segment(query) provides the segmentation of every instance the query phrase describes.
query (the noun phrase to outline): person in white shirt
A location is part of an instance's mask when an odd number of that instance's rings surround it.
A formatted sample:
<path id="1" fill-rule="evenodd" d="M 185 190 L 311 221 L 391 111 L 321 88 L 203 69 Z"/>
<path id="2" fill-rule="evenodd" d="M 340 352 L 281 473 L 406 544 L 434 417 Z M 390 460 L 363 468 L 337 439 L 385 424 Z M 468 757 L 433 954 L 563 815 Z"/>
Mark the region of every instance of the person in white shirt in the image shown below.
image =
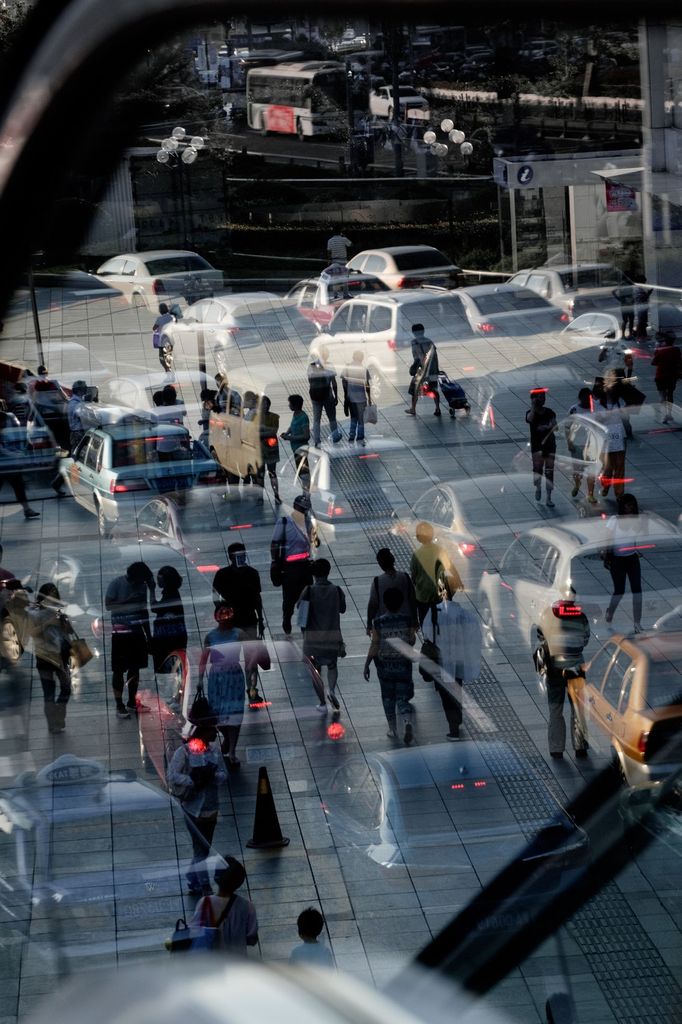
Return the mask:
<path id="1" fill-rule="evenodd" d="M 335 968 L 335 962 L 332 954 L 326 945 L 317 941 L 324 927 L 324 919 L 321 913 L 314 908 L 310 907 L 303 911 L 297 919 L 298 934 L 302 941 L 290 952 L 289 963 Z"/>
<path id="2" fill-rule="evenodd" d="M 600 408 L 598 418 L 607 429 L 607 436 L 602 459 L 603 467 L 601 479 L 603 497 L 607 496 L 612 485 L 615 497 L 620 498 L 624 492 L 626 433 L 623 417 L 623 403 L 617 396 L 617 379 L 612 371 L 608 371 L 604 381 L 604 386 L 599 393 Z"/>
<path id="3" fill-rule="evenodd" d="M 629 581 L 632 595 L 634 632 L 641 633 L 642 596 L 640 555 L 637 549 L 642 537 L 646 531 L 646 522 L 640 520 L 637 499 L 631 493 L 624 493 L 618 499 L 618 515 L 610 518 L 607 525 L 612 540 L 607 548 L 604 561 L 611 575 L 614 588 L 610 602 L 605 614 L 605 621 L 610 624 L 624 594 L 626 580 Z"/>
<path id="4" fill-rule="evenodd" d="M 327 242 L 327 253 L 332 263 L 346 263 L 348 256 L 348 250 L 352 244 L 350 240 L 340 232 L 338 228 L 334 226 L 332 235 Z"/>

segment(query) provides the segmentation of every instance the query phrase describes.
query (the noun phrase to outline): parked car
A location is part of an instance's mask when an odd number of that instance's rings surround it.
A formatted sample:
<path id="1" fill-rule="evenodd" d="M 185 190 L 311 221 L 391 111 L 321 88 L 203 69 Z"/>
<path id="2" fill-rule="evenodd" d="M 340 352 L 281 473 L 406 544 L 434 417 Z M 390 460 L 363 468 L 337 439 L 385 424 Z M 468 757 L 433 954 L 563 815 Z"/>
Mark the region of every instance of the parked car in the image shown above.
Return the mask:
<path id="1" fill-rule="evenodd" d="M 322 328 L 326 327 L 343 301 L 356 296 L 387 291 L 389 287 L 380 279 L 372 274 L 352 273 L 331 276 L 323 275 L 298 282 L 286 295 L 285 299 L 294 303 L 301 314 Z"/>
<path id="2" fill-rule="evenodd" d="M 459 269 L 446 255 L 435 248 L 427 245 L 408 245 L 364 250 L 352 257 L 347 263 L 348 269 L 366 274 L 371 274 L 379 278 L 391 289 L 408 289 L 430 284 L 445 287 L 455 287 L 459 282 Z"/>
<path id="3" fill-rule="evenodd" d="M 373 400 L 378 403 L 386 390 L 385 381 L 392 382 L 400 378 L 408 379 L 407 371 L 412 359 L 411 354 L 412 324 L 423 323 L 427 336 L 439 346 L 452 342 L 470 341 L 475 338 L 461 297 L 455 292 L 427 288 L 369 295 L 348 300 L 339 307 L 324 333 L 320 334 L 310 348 L 311 354 L 318 353 L 322 346 L 328 349 L 332 363 L 339 369 L 351 361 L 354 350 L 361 349 L 365 356 L 365 364 L 370 373 Z"/>
<path id="4" fill-rule="evenodd" d="M 632 786 L 664 780 L 682 764 L 682 632 L 642 635 L 636 637 L 612 636 L 594 656 L 581 673 L 568 680 L 569 695 L 578 707 L 588 734 L 593 726 L 605 737 L 611 749 L 614 762 L 627 784 Z"/>
<path id="5" fill-rule="evenodd" d="M 398 99 L 400 111 L 400 118 L 403 122 L 407 116 L 412 117 L 420 116 L 427 120 L 429 113 L 428 100 L 409 85 L 403 85 L 399 87 Z M 376 88 L 369 96 L 369 109 L 371 114 L 376 117 L 392 120 L 395 103 L 392 85 L 383 85 Z"/>
<path id="6" fill-rule="evenodd" d="M 534 852 L 560 873 L 584 862 L 587 852 L 587 839 L 582 829 L 572 820 L 529 763 L 505 741 L 466 741 L 456 744 L 436 744 L 378 753 L 361 760 L 352 758 L 317 779 L 324 810 L 335 843 L 341 847 L 353 846 L 382 867 L 436 870 L 457 867 L 481 885 L 488 881 L 530 840 L 545 847 Z M 534 790 L 534 814 L 529 820 L 517 823 L 504 796 L 506 785 L 526 785 L 532 779 Z"/>
<path id="7" fill-rule="evenodd" d="M 227 373 L 233 366 L 236 357 L 241 364 L 251 363 L 254 357 L 250 351 L 247 356 L 241 356 L 242 351 L 287 342 L 308 344 L 317 334 L 314 325 L 297 310 L 295 303 L 269 292 L 245 292 L 214 296 L 191 305 L 180 320 L 166 326 L 164 333 L 171 341 L 190 360 L 196 357 L 201 348 L 206 353 L 212 353 L 217 369 Z M 270 357 L 277 361 L 277 349 L 263 353 L 263 359 Z"/>
<path id="8" fill-rule="evenodd" d="M 523 533 L 513 541 L 496 568 L 489 567 L 483 574 L 479 590 L 479 610 L 483 621 L 485 642 L 489 645 L 515 643 L 527 644 L 536 664 L 565 664 L 576 650 L 573 621 L 577 616 L 570 606 L 577 604 L 590 620 L 594 637 L 599 641 L 608 630 L 604 617 L 613 589 L 612 579 L 603 562 L 603 550 L 612 542 L 606 519 L 595 517 L 539 526 Z M 641 541 L 634 544 L 641 561 L 644 616 L 649 620 L 654 620 L 680 604 L 679 581 L 682 568 L 682 535 L 675 525 L 653 513 L 641 513 L 638 525 Z M 614 618 L 632 621 L 631 598 L 625 595 Z M 549 609 L 553 609 L 551 622 L 556 628 L 551 636 L 545 636 L 540 622 Z"/>
<path id="9" fill-rule="evenodd" d="M 630 279 L 615 266 L 605 263 L 560 264 L 520 271 L 510 278 L 509 284 L 534 291 L 554 305 L 558 307 L 571 318 L 588 311 L 605 310 L 620 314 L 620 303 L 613 294 L 614 290 L 631 284 Z"/>
<path id="10" fill-rule="evenodd" d="M 33 272 L 32 284 L 39 310 L 48 309 L 53 312 L 64 307 L 71 307 L 64 313 L 68 318 L 87 305 L 88 317 L 118 313 L 128 309 L 128 305 L 121 290 L 108 283 L 104 283 L 96 275 L 76 270 L 68 270 L 60 272 Z M 23 277 L 13 300 L 12 312 L 16 312 L 16 307 L 20 301 L 28 305 L 30 298 L 28 278 Z"/>
<path id="11" fill-rule="evenodd" d="M 476 591 L 482 574 L 491 559 L 495 562 L 502 556 L 514 535 L 541 520 L 551 523 L 575 516 L 575 505 L 562 494 L 555 495 L 555 508 L 550 510 L 540 506 L 533 500 L 533 479 L 530 474 L 511 473 L 460 479 L 441 483 L 427 489 L 409 511 L 396 510 L 391 532 L 407 541 L 415 551 L 418 546 L 415 535 L 418 522 L 428 522 L 433 526 L 436 541 L 445 555 L 436 566 L 436 581 L 444 596 L 452 596 L 443 567 L 449 563 L 454 564 L 466 589 Z"/>
<path id="12" fill-rule="evenodd" d="M 117 522 L 153 493 L 182 492 L 197 484 L 209 485 L 218 482 L 222 471 L 201 441 L 192 441 L 187 429 L 179 425 L 161 422 L 156 418 L 146 419 L 132 418 L 130 422 L 89 429 L 71 456 L 60 461 L 60 473 L 66 486 L 79 504 L 96 515 L 101 536 L 109 536 Z"/>
<path id="13" fill-rule="evenodd" d="M 478 334 L 488 337 L 519 337 L 555 331 L 568 321 L 568 317 L 554 308 L 549 302 L 527 288 L 522 288 L 510 283 L 458 287 L 456 294 L 462 299 L 473 330 Z"/>
<path id="14" fill-rule="evenodd" d="M 201 297 L 212 295 L 223 290 L 223 273 L 214 268 L 202 257 L 194 252 L 183 250 L 151 250 L 139 253 L 127 253 L 111 258 L 98 267 L 96 274 L 105 284 L 114 286 L 122 291 L 130 304 L 138 308 L 145 307 L 156 314 L 160 302 L 182 298 L 191 304 Z"/>

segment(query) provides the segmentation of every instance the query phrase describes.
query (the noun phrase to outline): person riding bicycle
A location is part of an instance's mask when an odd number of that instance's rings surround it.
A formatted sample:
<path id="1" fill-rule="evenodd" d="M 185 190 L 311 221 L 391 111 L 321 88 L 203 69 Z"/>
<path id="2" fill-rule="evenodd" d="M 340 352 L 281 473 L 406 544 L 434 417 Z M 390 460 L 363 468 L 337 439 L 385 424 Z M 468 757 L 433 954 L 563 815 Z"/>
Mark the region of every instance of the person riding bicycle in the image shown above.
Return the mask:
<path id="1" fill-rule="evenodd" d="M 152 337 L 153 347 L 159 352 L 159 360 L 163 369 L 168 370 L 172 369 L 173 359 L 172 353 L 173 347 L 173 343 L 169 337 L 165 332 L 165 328 L 170 324 L 176 322 L 176 316 L 170 311 L 168 305 L 164 302 L 159 303 L 159 315 L 155 321 L 152 330 Z"/>

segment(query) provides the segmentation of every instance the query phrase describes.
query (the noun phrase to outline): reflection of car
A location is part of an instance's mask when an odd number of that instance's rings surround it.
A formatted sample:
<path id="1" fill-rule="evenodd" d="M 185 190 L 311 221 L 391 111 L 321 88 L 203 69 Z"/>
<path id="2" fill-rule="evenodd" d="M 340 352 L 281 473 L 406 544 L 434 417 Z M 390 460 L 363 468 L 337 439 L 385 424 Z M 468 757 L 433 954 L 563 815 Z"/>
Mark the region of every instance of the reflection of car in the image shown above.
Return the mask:
<path id="1" fill-rule="evenodd" d="M 18 418 L 10 416 L 10 422 L 2 431 L 2 444 L 0 448 L 0 478 L 7 473 L 15 473 L 32 474 L 47 471 L 54 471 L 58 450 L 56 439 L 51 429 L 47 426 L 39 412 L 34 408 L 28 412 L 26 424 L 18 423 Z"/>
<path id="2" fill-rule="evenodd" d="M 589 340 L 593 338 L 595 342 L 601 342 L 605 339 L 618 338 L 622 336 L 620 321 L 614 313 L 605 312 L 591 312 L 578 315 L 565 326 L 562 333 L 568 340 L 581 339 Z"/>
<path id="3" fill-rule="evenodd" d="M 620 305 L 612 290 L 631 284 L 629 278 L 611 264 L 599 263 L 579 263 L 541 267 L 516 273 L 508 282 L 517 287 L 527 288 L 537 293 L 572 317 L 590 310 L 608 310 L 620 315 Z"/>
<path id="4" fill-rule="evenodd" d="M 116 523 L 125 513 L 155 492 L 182 492 L 197 484 L 213 484 L 219 481 L 221 471 L 203 444 L 192 440 L 184 427 L 174 424 L 136 420 L 128 424 L 122 423 L 88 430 L 71 457 L 61 460 L 60 473 L 77 502 L 97 516 L 101 536 L 108 536 Z"/>
<path id="5" fill-rule="evenodd" d="M 140 698 L 150 709 L 149 713 L 137 716 L 141 757 L 144 765 L 157 773 L 162 782 L 166 784 L 166 771 L 174 752 L 191 730 L 187 717 L 196 693 L 199 649 L 189 649 L 169 659 L 162 673 L 157 674 L 155 688 L 140 690 Z M 244 665 L 257 658 L 265 647 L 270 658 L 271 666 L 267 671 L 281 676 L 294 700 L 293 713 L 290 703 L 275 709 L 278 715 L 288 712 L 297 717 L 305 717 L 314 713 L 319 720 L 319 712 L 313 712 L 314 702 L 324 700 L 324 686 L 318 671 L 296 642 L 290 639 L 282 641 L 271 641 L 266 644 L 256 641 L 242 641 L 240 658 Z M 277 681 L 270 700 L 266 683 L 253 710 L 272 705 L 276 700 L 275 694 L 281 693 L 281 680 Z"/>
<path id="6" fill-rule="evenodd" d="M 424 284 L 452 287 L 458 285 L 459 269 L 448 257 L 437 249 L 427 245 L 408 245 L 365 250 L 355 255 L 347 263 L 348 269 L 366 274 L 372 274 L 379 278 L 391 289 L 405 289 L 418 287 Z"/>
<path id="7" fill-rule="evenodd" d="M 369 292 L 380 292 L 388 290 L 388 286 L 377 277 L 369 274 L 347 273 L 331 276 L 324 275 L 298 282 L 286 295 L 286 300 L 294 302 L 300 313 L 314 323 L 324 326 L 329 323 L 341 303 L 349 298 Z"/>
<path id="8" fill-rule="evenodd" d="M 558 659 L 566 665 L 580 657 L 578 641 L 582 632 L 574 627 L 579 618 L 571 605 L 578 604 L 591 621 L 596 639 L 604 634 L 604 612 L 609 602 L 613 587 L 611 576 L 603 562 L 603 551 L 613 541 L 604 518 L 569 520 L 537 527 L 522 534 L 513 541 L 496 569 L 488 569 L 483 575 L 479 591 L 479 608 L 484 624 L 484 635 L 489 643 L 527 643 L 532 654 L 542 652 L 535 665 L 547 664 L 547 658 Z M 645 616 L 650 620 L 679 605 L 679 581 L 682 570 L 682 535 L 673 524 L 654 514 L 640 514 L 638 526 L 638 541 L 633 542 L 633 550 L 640 556 Z M 632 619 L 630 596 L 622 600 L 615 616 Z M 545 636 L 540 622 L 552 608 L 553 636 Z"/>
<path id="9" fill-rule="evenodd" d="M 465 741 L 456 745 L 439 744 L 370 755 L 366 761 L 350 759 L 319 782 L 325 813 L 337 848 L 351 846 L 364 850 L 368 857 L 385 867 L 468 869 L 472 880 L 485 885 L 529 839 L 543 833 L 547 842 L 544 856 L 560 870 L 581 862 L 587 851 L 587 837 L 564 810 L 527 761 L 503 741 Z M 505 786 L 525 786 L 532 780 L 534 787 L 534 819 L 517 823 L 506 797 Z"/>
<path id="10" fill-rule="evenodd" d="M 558 330 L 567 319 L 565 315 L 558 312 L 551 304 L 530 290 L 506 283 L 472 286 L 458 289 L 456 293 L 462 300 L 473 329 L 478 334 L 488 337 L 513 336 L 523 336 Z"/>
<path id="11" fill-rule="evenodd" d="M 392 85 L 383 85 L 377 87 L 369 96 L 369 111 L 372 116 L 392 120 L 395 103 L 393 95 Z M 402 121 L 408 111 L 418 111 L 427 117 L 429 102 L 411 86 L 403 85 L 399 86 L 398 97 L 401 119 Z"/>
<path id="12" fill-rule="evenodd" d="M 418 523 L 424 521 L 433 525 L 436 542 L 443 547 L 449 560 L 454 563 L 466 588 L 476 588 L 489 558 L 494 561 L 504 553 L 513 535 L 542 520 L 551 522 L 575 514 L 575 505 L 561 494 L 554 494 L 556 509 L 550 510 L 539 506 L 533 499 L 533 481 L 531 476 L 523 473 L 511 473 L 444 482 L 426 490 L 407 513 L 397 512 L 391 532 L 404 538 L 416 549 L 415 529 Z"/>
<path id="13" fill-rule="evenodd" d="M 240 500 L 235 511 L 235 504 L 227 500 L 224 485 L 190 490 L 184 497 L 182 503 L 165 496 L 154 497 L 139 510 L 136 522 L 136 530 L 141 542 L 149 542 L 168 546 L 196 564 L 201 572 L 205 568 L 197 563 L 210 560 L 214 553 L 223 557 L 225 545 L 225 531 L 250 528 L 257 524 L 244 521 L 244 513 Z"/>
<path id="14" fill-rule="evenodd" d="M 38 308 L 53 311 L 65 306 L 76 306 L 87 303 L 87 317 L 114 314 L 129 307 L 121 290 L 103 282 L 94 275 L 82 271 L 69 270 L 56 273 L 34 272 L 32 281 Z M 30 283 L 24 278 L 14 299 L 15 306 L 20 300 L 28 304 L 30 296 L 26 289 Z M 77 310 L 69 310 L 67 315 L 71 315 Z"/>
<path id="15" fill-rule="evenodd" d="M 97 269 L 96 275 L 105 282 L 121 290 L 132 305 L 138 307 L 144 306 L 156 313 L 160 302 L 183 297 L 189 302 L 194 302 L 201 296 L 211 295 L 223 287 L 223 273 L 213 268 L 204 258 L 193 252 L 182 250 L 153 250 L 139 253 L 127 253 L 109 259 Z"/>
<path id="16" fill-rule="evenodd" d="M 217 296 L 197 302 L 190 306 L 182 318 L 166 327 L 165 335 L 187 355 L 191 356 L 202 347 L 204 351 L 213 353 L 217 370 L 228 373 L 232 367 L 234 356 L 242 350 L 282 342 L 306 343 L 316 336 L 316 330 L 309 320 L 299 312 L 294 303 L 268 292 L 245 292 Z"/>
<path id="17" fill-rule="evenodd" d="M 631 785 L 663 779 L 682 762 L 682 632 L 632 637 L 614 636 L 596 653 L 585 667 L 583 675 L 568 680 L 569 692 L 580 708 L 588 729 L 593 725 L 607 737 L 615 759 L 627 783 Z"/>

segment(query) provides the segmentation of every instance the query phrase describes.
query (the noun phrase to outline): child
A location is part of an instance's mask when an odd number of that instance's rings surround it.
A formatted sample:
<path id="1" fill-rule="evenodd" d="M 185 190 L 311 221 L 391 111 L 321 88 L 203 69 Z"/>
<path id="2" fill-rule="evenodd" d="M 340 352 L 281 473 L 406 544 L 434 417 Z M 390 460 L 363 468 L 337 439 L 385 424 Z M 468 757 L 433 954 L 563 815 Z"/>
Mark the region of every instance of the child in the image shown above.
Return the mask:
<path id="1" fill-rule="evenodd" d="M 281 438 L 290 442 L 296 465 L 302 484 L 307 488 L 304 482 L 304 477 L 309 481 L 306 458 L 304 453 L 300 452 L 301 448 L 309 442 L 310 436 L 310 427 L 309 418 L 303 409 L 303 397 L 297 394 L 293 394 L 288 397 L 289 407 L 293 414 L 289 429 L 281 434 Z"/>
<path id="2" fill-rule="evenodd" d="M 324 919 L 321 913 L 314 908 L 310 907 L 303 911 L 297 919 L 298 934 L 302 941 L 290 952 L 289 963 L 305 964 L 333 968 L 335 965 L 332 953 L 326 946 L 317 941 L 324 927 Z"/>

